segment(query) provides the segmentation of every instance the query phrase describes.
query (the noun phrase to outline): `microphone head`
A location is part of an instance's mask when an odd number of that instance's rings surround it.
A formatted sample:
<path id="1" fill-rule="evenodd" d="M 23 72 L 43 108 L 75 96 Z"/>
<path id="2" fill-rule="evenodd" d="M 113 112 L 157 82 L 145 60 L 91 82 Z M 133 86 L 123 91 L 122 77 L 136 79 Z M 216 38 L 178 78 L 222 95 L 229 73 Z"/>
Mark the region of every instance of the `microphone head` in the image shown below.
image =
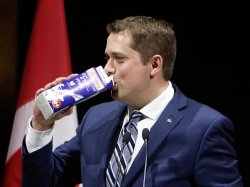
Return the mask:
<path id="1" fill-rule="evenodd" d="M 148 140 L 149 138 L 149 133 L 150 135 L 149 130 L 148 128 L 144 128 L 142 132 L 143 141 L 144 140 Z"/>
<path id="2" fill-rule="evenodd" d="M 126 144 L 130 141 L 131 137 L 131 133 L 130 132 L 126 132 L 123 136 L 123 138 L 122 142 Z"/>

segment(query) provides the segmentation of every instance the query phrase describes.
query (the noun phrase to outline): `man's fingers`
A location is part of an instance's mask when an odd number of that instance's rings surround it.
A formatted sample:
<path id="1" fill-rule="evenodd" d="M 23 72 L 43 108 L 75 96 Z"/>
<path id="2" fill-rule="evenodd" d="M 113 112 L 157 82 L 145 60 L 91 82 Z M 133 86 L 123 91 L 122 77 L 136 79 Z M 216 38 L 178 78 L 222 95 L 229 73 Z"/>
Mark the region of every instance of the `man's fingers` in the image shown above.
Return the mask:
<path id="1" fill-rule="evenodd" d="M 35 97 L 39 95 L 40 93 L 44 91 L 44 88 L 41 88 L 37 90 L 35 94 Z"/>
<path id="2" fill-rule="evenodd" d="M 77 75 L 79 74 L 74 73 L 76 74 L 72 74 L 67 77 L 67 79 L 69 79 L 76 76 Z"/>

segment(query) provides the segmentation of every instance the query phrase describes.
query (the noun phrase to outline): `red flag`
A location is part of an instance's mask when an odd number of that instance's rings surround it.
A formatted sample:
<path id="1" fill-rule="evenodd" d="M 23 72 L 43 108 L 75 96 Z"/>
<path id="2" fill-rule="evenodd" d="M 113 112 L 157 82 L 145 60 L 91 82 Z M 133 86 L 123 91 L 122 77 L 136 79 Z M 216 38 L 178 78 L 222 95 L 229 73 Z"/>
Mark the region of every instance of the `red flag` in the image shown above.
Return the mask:
<path id="1" fill-rule="evenodd" d="M 38 0 L 35 17 L 25 64 L 18 102 L 14 120 L 12 132 L 7 156 L 6 163 L 3 187 L 21 187 L 21 145 L 27 126 L 28 120 L 32 114 L 32 104 L 33 106 L 35 92 L 49 82 L 53 81 L 56 77 L 67 76 L 71 73 L 71 67 L 69 47 L 63 0 Z M 77 125 L 77 120 L 76 109 L 73 114 L 55 123 L 55 134 L 53 135 L 54 147 L 75 135 L 75 129 Z M 56 127 L 60 125 L 60 129 Z"/>

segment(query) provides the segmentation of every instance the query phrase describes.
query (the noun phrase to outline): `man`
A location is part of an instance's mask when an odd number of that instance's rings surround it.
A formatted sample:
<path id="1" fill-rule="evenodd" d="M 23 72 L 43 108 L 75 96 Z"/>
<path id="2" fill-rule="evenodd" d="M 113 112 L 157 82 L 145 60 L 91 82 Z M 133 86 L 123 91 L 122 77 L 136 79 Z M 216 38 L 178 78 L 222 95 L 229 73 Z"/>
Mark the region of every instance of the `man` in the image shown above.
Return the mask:
<path id="1" fill-rule="evenodd" d="M 108 37 L 105 52 L 107 62 L 105 66 L 106 73 L 113 76 L 115 84 L 111 92 L 114 101 L 104 103 L 91 107 L 84 116 L 75 137 L 52 152 L 52 130 L 54 121 L 72 113 L 71 108 L 49 120 L 44 119 L 38 107 L 34 105 L 34 114 L 30 123 L 23 145 L 23 186 L 72 186 L 77 183 L 82 182 L 84 186 L 89 187 L 120 186 L 125 187 L 154 186 L 185 187 L 198 186 L 202 187 L 215 186 L 239 187 L 243 186 L 242 179 L 238 169 L 238 162 L 233 140 L 234 127 L 230 120 L 217 111 L 205 105 L 188 98 L 181 92 L 177 86 L 170 81 L 176 56 L 176 39 L 171 24 L 163 20 L 157 20 L 151 17 L 138 16 L 128 17 L 114 22 L 107 25 Z M 129 127 L 127 123 L 133 111 L 141 112 L 144 117 Z M 36 95 L 45 90 L 68 79 L 61 77 L 37 91 Z M 142 133 L 143 129 L 148 129 L 150 137 L 146 137 L 148 144 L 144 144 Z M 139 136 L 132 136 L 132 128 Z M 123 139 L 129 133 L 128 141 Z M 123 155 L 131 150 L 127 157 Z M 147 161 L 145 154 L 147 149 Z"/>

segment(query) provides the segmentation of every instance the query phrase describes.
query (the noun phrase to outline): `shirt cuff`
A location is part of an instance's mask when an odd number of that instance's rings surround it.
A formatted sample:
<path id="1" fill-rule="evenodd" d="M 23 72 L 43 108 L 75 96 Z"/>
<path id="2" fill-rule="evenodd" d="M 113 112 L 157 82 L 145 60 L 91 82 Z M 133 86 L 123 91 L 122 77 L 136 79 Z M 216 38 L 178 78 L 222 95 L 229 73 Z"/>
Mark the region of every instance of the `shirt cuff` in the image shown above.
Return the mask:
<path id="1" fill-rule="evenodd" d="M 38 131 L 32 128 L 31 124 L 32 118 L 31 116 L 30 118 L 27 125 L 28 127 L 26 133 L 26 137 L 25 142 L 26 140 L 26 146 L 29 153 L 31 153 L 41 148 L 49 143 L 52 139 L 52 129 L 51 129 L 44 131 Z"/>

